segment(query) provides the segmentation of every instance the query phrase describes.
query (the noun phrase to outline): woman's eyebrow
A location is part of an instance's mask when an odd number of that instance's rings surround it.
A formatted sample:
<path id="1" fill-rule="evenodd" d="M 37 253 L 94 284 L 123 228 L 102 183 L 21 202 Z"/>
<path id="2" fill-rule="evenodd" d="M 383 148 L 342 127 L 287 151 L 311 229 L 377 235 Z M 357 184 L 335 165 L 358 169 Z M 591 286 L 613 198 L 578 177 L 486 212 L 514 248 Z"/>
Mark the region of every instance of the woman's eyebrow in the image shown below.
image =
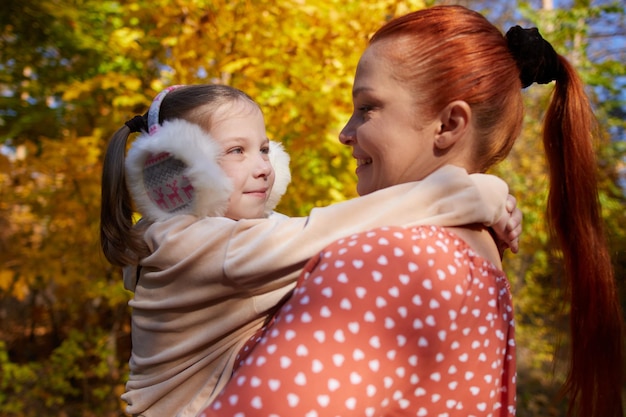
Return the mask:
<path id="1" fill-rule="evenodd" d="M 356 97 L 361 94 L 366 92 L 370 92 L 374 90 L 370 87 L 364 86 L 360 86 L 358 87 L 353 88 L 352 94 L 353 98 Z"/>

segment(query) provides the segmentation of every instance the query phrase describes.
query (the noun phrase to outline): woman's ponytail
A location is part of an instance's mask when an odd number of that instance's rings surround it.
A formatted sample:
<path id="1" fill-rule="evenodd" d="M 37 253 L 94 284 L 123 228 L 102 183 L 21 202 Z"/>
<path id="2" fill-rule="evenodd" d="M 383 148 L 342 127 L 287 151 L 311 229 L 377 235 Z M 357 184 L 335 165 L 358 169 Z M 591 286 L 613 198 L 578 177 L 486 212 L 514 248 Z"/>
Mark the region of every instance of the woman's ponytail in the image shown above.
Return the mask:
<path id="1" fill-rule="evenodd" d="M 581 80 L 572 65 L 555 51 L 536 28 L 524 29 L 516 25 L 506 33 L 507 44 L 520 71 L 520 79 L 523 89 L 534 83 L 546 84 L 556 80 L 555 89 L 544 122 L 543 140 L 549 169 L 550 185 L 547 208 L 547 216 L 550 232 L 561 250 L 566 277 L 566 301 L 569 308 L 571 341 L 568 372 L 563 391 L 569 402 L 568 415 L 586 417 L 622 417 L 621 385 L 622 381 L 622 315 L 608 247 L 605 237 L 598 193 L 597 164 L 593 140 L 597 132 L 596 121 Z"/>
<path id="2" fill-rule="evenodd" d="M 568 278 L 567 287 L 570 315 L 571 345 L 569 370 L 563 394 L 567 396 L 570 404 L 568 415 L 611 417 L 623 416 L 621 396 L 622 370 L 622 317 L 613 270 L 604 231 L 598 192 L 598 179 L 594 145 L 595 119 L 581 80 L 574 69 L 565 58 L 559 56 L 560 72 L 544 124 L 544 145 L 549 167 L 550 183 L 547 213 L 550 230 L 557 240 L 562 251 L 565 271 Z"/>

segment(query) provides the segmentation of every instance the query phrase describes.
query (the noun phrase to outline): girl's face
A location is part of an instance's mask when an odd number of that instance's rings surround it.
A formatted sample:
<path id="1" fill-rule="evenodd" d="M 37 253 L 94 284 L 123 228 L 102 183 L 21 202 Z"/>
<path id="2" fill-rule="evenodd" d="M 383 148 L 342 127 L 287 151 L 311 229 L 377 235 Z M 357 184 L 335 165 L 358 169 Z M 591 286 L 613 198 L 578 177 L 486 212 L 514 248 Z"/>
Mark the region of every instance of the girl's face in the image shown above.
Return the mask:
<path id="1" fill-rule="evenodd" d="M 339 138 L 342 143 L 352 147 L 352 155 L 357 161 L 356 173 L 358 177 L 357 191 L 361 196 L 380 189 L 406 182 L 420 180 L 443 164 L 435 155 L 434 137 L 440 126 L 435 118 L 426 117 L 422 109 L 416 105 L 407 86 L 394 75 L 392 63 L 385 53 L 385 49 L 394 45 L 386 42 L 378 42 L 369 46 L 362 56 L 358 65 L 353 86 L 353 114 L 341 132 Z"/>
<path id="2" fill-rule="evenodd" d="M 232 182 L 234 187 L 225 216 L 235 220 L 264 217 L 265 206 L 274 183 L 275 174 L 268 157 L 269 151 L 269 142 L 266 133 L 263 115 L 257 105 L 244 101 L 238 101 L 221 107 L 214 113 L 212 127 L 209 133 L 222 147 L 223 153 L 219 163 L 221 167 Z"/>

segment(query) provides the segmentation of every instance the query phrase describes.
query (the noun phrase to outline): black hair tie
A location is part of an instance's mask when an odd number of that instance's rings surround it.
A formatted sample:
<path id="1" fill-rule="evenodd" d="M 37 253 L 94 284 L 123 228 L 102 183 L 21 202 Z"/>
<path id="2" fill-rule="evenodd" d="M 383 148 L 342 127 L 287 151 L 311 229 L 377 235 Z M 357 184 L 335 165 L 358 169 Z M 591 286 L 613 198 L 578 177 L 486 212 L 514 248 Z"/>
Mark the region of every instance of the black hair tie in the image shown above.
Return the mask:
<path id="1" fill-rule="evenodd" d="M 131 133 L 142 132 L 147 132 L 148 130 L 147 122 L 144 116 L 138 115 L 136 115 L 131 119 L 124 123 L 130 129 Z"/>
<path id="2" fill-rule="evenodd" d="M 513 55 L 519 69 L 523 89 L 535 82 L 541 84 L 546 84 L 559 79 L 562 70 L 560 61 L 558 55 L 550 43 L 543 39 L 537 28 L 524 29 L 519 26 L 514 26 L 506 33 L 506 37 L 509 49 Z"/>

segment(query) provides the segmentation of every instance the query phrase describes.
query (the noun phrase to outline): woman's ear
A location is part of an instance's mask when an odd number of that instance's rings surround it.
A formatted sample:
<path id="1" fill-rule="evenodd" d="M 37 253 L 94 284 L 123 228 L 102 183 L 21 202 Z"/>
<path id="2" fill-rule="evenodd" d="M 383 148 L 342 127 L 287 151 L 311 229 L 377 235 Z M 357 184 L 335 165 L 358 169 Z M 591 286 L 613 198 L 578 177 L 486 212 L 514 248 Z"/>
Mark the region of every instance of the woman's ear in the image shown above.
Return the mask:
<path id="1" fill-rule="evenodd" d="M 464 101 L 458 100 L 450 103 L 443 109 L 439 115 L 440 126 L 435 137 L 435 146 L 441 150 L 445 150 L 460 140 L 466 134 L 470 127 L 471 115 L 471 107 Z"/>

